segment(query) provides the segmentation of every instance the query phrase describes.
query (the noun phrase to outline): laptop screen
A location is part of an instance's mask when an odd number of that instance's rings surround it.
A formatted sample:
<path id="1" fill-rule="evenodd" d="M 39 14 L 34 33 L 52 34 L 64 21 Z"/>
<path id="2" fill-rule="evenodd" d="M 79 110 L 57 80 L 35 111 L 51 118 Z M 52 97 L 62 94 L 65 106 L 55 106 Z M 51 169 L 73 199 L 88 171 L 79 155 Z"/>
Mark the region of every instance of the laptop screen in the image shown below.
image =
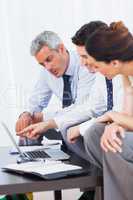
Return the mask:
<path id="1" fill-rule="evenodd" d="M 16 142 L 12 134 L 9 130 L 7 126 L 4 122 L 1 122 L 1 124 L 5 130 L 12 142 L 14 146 L 15 146 L 21 156 L 23 154 Z"/>

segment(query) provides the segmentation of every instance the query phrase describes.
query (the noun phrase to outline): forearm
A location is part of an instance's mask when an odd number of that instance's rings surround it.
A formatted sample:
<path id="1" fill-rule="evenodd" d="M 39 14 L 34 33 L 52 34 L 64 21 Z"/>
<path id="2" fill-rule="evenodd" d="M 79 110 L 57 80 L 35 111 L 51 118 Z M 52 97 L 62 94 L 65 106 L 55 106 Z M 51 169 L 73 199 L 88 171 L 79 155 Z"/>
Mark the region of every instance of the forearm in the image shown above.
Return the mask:
<path id="1" fill-rule="evenodd" d="M 58 128 L 56 122 L 52 119 L 50 120 L 49 120 L 43 123 L 47 123 L 47 128 L 50 129 L 54 129 Z"/>
<path id="2" fill-rule="evenodd" d="M 61 114 L 54 117 L 54 121 L 56 122 L 57 126 L 57 128 L 61 131 L 65 129 L 67 129 L 67 128 L 72 126 L 83 122 L 91 118 L 93 114 L 89 108 L 88 110 L 88 107 L 77 106 L 81 108 L 79 109 L 70 110 L 69 112 L 67 112 L 61 113 Z"/>
<path id="3" fill-rule="evenodd" d="M 45 108 L 47 107 L 52 95 L 52 92 L 47 83 L 47 74 L 45 74 L 45 70 L 41 70 L 39 79 L 38 79 L 37 83 L 36 83 L 34 88 L 29 99 L 29 103 L 28 108 L 29 106 L 29 111 L 32 113 L 36 112 L 40 112 Z"/>
<path id="4" fill-rule="evenodd" d="M 128 129 L 129 130 L 133 130 L 133 117 L 126 114 L 114 112 L 112 113 L 110 113 L 110 117 L 112 118 L 112 121 L 118 124 L 124 128 Z"/>

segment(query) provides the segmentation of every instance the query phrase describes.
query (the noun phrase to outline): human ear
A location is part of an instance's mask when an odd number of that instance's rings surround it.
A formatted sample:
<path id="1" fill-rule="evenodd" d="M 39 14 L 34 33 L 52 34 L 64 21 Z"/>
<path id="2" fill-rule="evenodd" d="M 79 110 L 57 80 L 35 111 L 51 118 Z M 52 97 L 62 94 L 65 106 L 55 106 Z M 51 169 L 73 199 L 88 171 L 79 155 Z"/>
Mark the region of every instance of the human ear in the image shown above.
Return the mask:
<path id="1" fill-rule="evenodd" d="M 112 67 L 118 68 L 120 65 L 120 61 L 118 60 L 112 60 L 110 63 Z"/>
<path id="2" fill-rule="evenodd" d="M 58 52 L 60 53 L 64 53 L 65 49 L 65 47 L 63 43 L 62 43 L 58 45 Z"/>

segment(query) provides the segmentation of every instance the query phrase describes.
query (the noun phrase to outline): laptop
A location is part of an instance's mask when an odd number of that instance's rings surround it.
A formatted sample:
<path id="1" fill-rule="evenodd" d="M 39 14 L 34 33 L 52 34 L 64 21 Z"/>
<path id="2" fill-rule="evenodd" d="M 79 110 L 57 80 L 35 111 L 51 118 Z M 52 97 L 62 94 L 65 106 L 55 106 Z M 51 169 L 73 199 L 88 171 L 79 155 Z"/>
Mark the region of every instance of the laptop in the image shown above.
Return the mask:
<path id="1" fill-rule="evenodd" d="M 22 162 L 30 161 L 34 161 L 36 160 L 50 158 L 56 160 L 67 160 L 71 157 L 66 153 L 64 152 L 60 149 L 54 149 L 50 148 L 44 149 L 42 146 L 42 149 L 31 151 L 29 151 L 23 152 L 17 144 L 12 134 L 5 123 L 3 122 L 1 122 L 1 124 L 5 130 L 7 134 L 12 142 L 14 146 L 17 150 L 20 156 L 20 159 L 22 159 Z M 18 161 L 19 163 L 19 160 Z M 21 163 L 21 160 L 20 161 Z"/>

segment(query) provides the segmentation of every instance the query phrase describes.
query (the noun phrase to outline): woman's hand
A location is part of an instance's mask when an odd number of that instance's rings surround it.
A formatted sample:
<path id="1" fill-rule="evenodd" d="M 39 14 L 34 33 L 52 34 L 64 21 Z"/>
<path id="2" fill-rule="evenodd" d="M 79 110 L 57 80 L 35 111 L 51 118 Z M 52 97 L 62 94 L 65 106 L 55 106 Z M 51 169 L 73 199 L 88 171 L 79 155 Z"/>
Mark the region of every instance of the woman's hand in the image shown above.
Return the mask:
<path id="1" fill-rule="evenodd" d="M 125 136 L 125 135 L 124 131 L 125 132 L 124 128 L 123 128 L 120 126 L 114 123 L 106 126 L 103 134 L 101 138 L 101 145 L 102 149 L 106 152 L 110 151 L 114 153 L 118 152 L 122 152 L 122 147 L 121 149 L 122 142 L 122 138 L 126 137 Z"/>
<path id="2" fill-rule="evenodd" d="M 104 123 L 109 122 L 113 122 L 113 114 L 116 112 L 111 111 L 109 112 L 107 112 L 101 116 L 97 118 L 97 122 Z"/>

